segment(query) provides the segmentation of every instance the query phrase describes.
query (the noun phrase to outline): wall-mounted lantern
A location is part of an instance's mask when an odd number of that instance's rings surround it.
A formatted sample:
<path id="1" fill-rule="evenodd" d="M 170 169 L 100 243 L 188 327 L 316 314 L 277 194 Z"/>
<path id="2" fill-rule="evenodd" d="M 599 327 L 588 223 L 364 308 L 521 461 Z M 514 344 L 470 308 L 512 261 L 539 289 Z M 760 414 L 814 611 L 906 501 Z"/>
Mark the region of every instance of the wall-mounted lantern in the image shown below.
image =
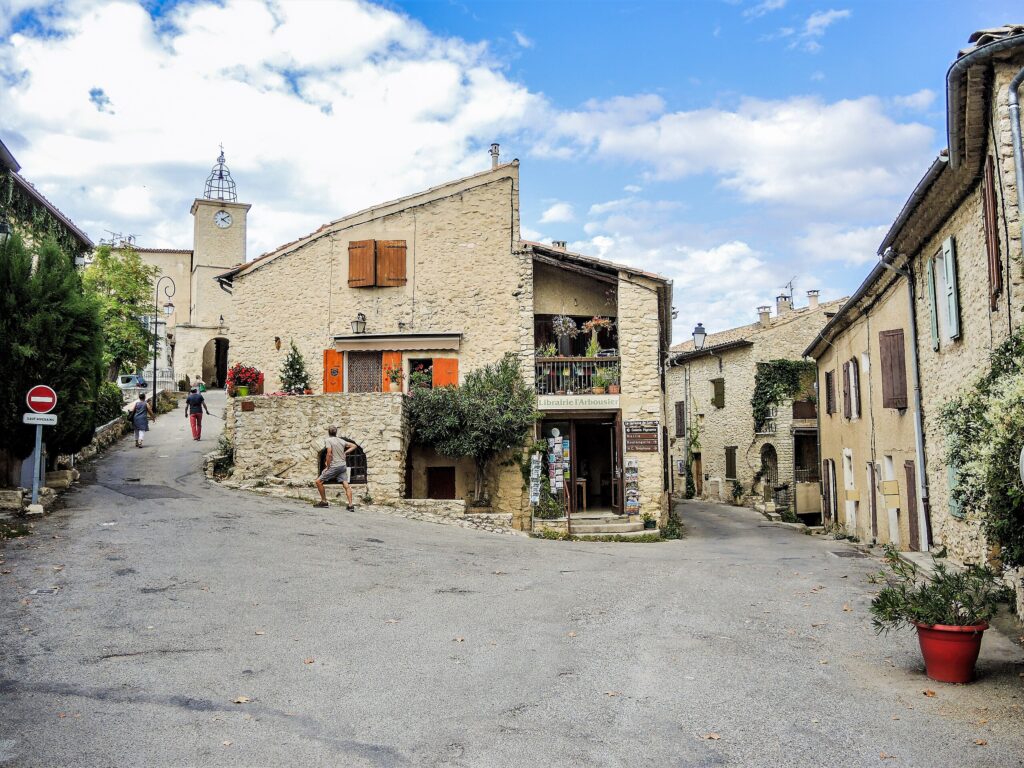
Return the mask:
<path id="1" fill-rule="evenodd" d="M 355 319 L 351 322 L 352 332 L 354 334 L 360 334 L 365 333 L 366 325 L 366 316 L 361 312 L 357 314 Z"/>

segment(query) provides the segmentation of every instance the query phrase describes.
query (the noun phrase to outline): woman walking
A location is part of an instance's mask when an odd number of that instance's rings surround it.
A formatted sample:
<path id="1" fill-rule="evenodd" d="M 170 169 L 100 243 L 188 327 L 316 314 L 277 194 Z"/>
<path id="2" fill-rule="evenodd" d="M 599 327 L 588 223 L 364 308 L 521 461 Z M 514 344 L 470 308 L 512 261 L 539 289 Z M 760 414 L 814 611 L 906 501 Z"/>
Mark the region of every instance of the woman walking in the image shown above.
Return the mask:
<path id="1" fill-rule="evenodd" d="M 137 448 L 142 448 L 144 437 L 149 428 L 149 422 L 152 418 L 155 422 L 155 414 L 150 403 L 146 402 L 146 395 L 144 392 L 139 394 L 139 399 L 134 405 L 132 412 L 132 421 L 135 434 L 135 443 Z"/>

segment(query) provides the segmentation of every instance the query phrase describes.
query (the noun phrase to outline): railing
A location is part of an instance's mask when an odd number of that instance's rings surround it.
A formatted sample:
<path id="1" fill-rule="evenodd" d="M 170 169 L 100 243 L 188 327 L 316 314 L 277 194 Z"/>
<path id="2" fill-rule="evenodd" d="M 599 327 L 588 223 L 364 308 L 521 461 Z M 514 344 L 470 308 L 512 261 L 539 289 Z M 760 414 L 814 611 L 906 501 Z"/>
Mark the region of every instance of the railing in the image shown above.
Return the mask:
<path id="1" fill-rule="evenodd" d="M 609 387 L 619 388 L 620 380 L 619 366 L 620 358 L 613 356 L 594 358 L 570 357 L 535 358 L 535 383 L 537 393 L 541 395 L 570 395 L 591 394 L 595 388 L 608 390 Z"/>
<path id="2" fill-rule="evenodd" d="M 793 419 L 816 419 L 817 416 L 816 403 L 812 401 L 793 401 L 792 405 Z"/>
<path id="3" fill-rule="evenodd" d="M 768 416 L 765 421 L 757 431 L 757 434 L 775 434 L 777 431 L 777 408 L 772 406 L 769 410 Z"/>
<path id="4" fill-rule="evenodd" d="M 799 468 L 795 470 L 795 481 L 798 483 L 816 483 L 820 481 L 820 476 L 819 469 L 816 467 L 803 469 Z"/>

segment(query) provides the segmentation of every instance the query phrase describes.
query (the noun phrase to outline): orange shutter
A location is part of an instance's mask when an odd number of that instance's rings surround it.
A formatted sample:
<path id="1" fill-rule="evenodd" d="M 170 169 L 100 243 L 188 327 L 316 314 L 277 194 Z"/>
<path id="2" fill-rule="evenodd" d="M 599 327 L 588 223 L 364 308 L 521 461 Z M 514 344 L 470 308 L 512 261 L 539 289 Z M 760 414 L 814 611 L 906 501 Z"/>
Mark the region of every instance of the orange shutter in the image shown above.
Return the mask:
<path id="1" fill-rule="evenodd" d="M 339 392 L 344 392 L 344 358 L 343 353 L 332 349 L 326 349 L 324 353 L 323 391 L 326 393 Z"/>
<path id="2" fill-rule="evenodd" d="M 453 386 L 458 386 L 459 381 L 458 370 L 458 359 L 450 358 L 434 358 L 432 368 L 432 383 L 433 387 Z"/>
<path id="3" fill-rule="evenodd" d="M 406 259 L 407 255 L 406 240 L 383 240 L 377 242 L 377 263 L 376 286 L 389 287 L 401 286 L 406 284 Z"/>
<path id="4" fill-rule="evenodd" d="M 349 260 L 349 287 L 374 287 L 376 274 L 375 240 L 351 241 L 348 246 Z"/>
<path id="5" fill-rule="evenodd" d="M 382 353 L 382 391 L 386 392 L 390 391 L 390 380 L 388 376 L 388 369 L 393 368 L 402 369 L 402 352 L 387 351 Z"/>

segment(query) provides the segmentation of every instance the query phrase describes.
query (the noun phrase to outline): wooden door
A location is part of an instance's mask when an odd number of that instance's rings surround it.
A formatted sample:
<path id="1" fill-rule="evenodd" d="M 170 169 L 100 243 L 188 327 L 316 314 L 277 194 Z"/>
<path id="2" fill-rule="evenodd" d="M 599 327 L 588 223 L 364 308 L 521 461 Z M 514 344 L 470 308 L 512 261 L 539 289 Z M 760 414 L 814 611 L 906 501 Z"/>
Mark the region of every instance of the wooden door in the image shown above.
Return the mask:
<path id="1" fill-rule="evenodd" d="M 427 498 L 442 500 L 456 498 L 455 467 L 427 467 Z"/>
<path id="2" fill-rule="evenodd" d="M 905 464 L 907 499 L 907 508 L 909 531 L 909 543 L 911 550 L 920 551 L 921 547 L 917 502 L 917 490 L 915 466 L 913 461 L 907 460 Z"/>
<path id="3" fill-rule="evenodd" d="M 339 393 L 344 391 L 344 353 L 330 349 L 326 349 L 324 354 L 323 391 L 326 393 Z"/>
<path id="4" fill-rule="evenodd" d="M 622 488 L 623 484 L 622 429 L 621 412 L 617 412 L 612 426 L 611 445 L 611 503 L 614 514 L 623 514 Z"/>
<path id="5" fill-rule="evenodd" d="M 700 453 L 695 453 L 692 455 L 693 463 L 693 467 L 692 469 L 694 478 L 695 496 L 702 496 L 703 488 L 702 458 Z"/>

